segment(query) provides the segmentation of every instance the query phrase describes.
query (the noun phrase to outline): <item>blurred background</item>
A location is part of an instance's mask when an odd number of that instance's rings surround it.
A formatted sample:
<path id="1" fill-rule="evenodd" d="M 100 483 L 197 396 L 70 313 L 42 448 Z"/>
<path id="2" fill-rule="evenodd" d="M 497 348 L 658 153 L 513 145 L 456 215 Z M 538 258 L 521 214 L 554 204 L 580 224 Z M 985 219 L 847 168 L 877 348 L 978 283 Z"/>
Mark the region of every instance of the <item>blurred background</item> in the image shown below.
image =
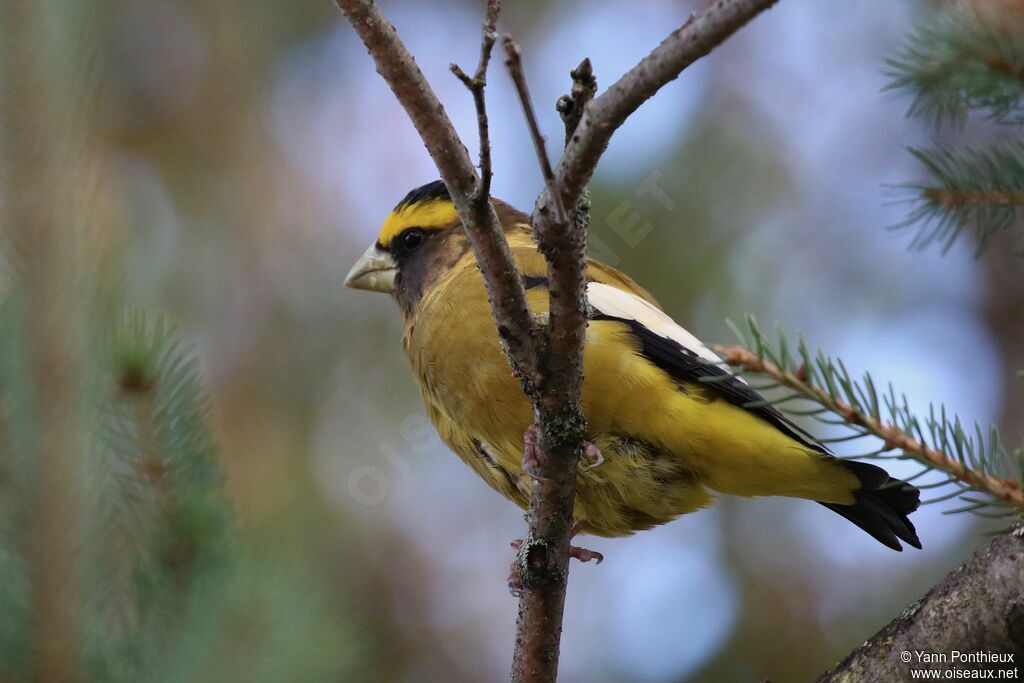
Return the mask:
<path id="1" fill-rule="evenodd" d="M 422 143 L 332 1 L 292 3 L 263 0 L 111 0 L 98 4 L 81 28 L 91 36 L 97 93 L 86 131 L 104 248 L 131 304 L 167 314 L 199 357 L 231 504 L 248 543 L 288 577 L 279 586 L 297 599 L 313 594 L 334 639 L 301 632 L 310 655 L 347 650 L 349 666 L 332 677 L 390 681 L 504 681 L 510 664 L 517 603 L 504 588 L 514 540 L 524 531 L 523 513 L 494 493 L 441 444 L 427 421 L 402 350 L 400 313 L 388 297 L 341 287 L 348 268 L 374 238 L 388 210 L 410 189 L 438 177 Z M 676 319 L 706 341 L 734 342 L 725 321 L 752 312 L 768 328 L 774 321 L 843 359 L 852 372 L 892 381 L 920 411 L 940 401 L 967 420 L 1001 423 L 1011 445 L 1022 435 L 1021 383 L 1024 288 L 1008 272 L 1006 248 L 976 258 L 966 240 L 947 253 L 909 251 L 907 233 L 888 230 L 907 214 L 893 185 L 921 178 L 905 147 L 933 139 L 927 123 L 904 118 L 907 100 L 884 92 L 884 63 L 933 3 L 911 0 L 784 0 L 642 107 L 615 136 L 594 180 L 592 253 L 641 281 Z M 925 550 L 894 553 L 822 507 L 797 501 L 723 499 L 712 509 L 631 538 L 584 540 L 607 558 L 601 566 L 573 565 L 567 603 L 561 670 L 563 681 L 808 681 L 857 646 L 980 546 L 994 526 L 929 505 L 914 516 Z M 526 70 L 552 154 L 563 133 L 553 103 L 569 86 L 568 71 L 588 55 L 602 87 L 610 84 L 704 1 L 509 1 L 499 26 L 522 43 Z M 475 120 L 470 97 L 447 65 L 475 66 L 482 1 L 381 1 L 475 155 Z M 500 60 L 494 60 L 488 92 L 495 165 L 494 194 L 528 211 L 542 184 L 519 107 Z M 244 631 L 232 652 L 246 658 Z"/>

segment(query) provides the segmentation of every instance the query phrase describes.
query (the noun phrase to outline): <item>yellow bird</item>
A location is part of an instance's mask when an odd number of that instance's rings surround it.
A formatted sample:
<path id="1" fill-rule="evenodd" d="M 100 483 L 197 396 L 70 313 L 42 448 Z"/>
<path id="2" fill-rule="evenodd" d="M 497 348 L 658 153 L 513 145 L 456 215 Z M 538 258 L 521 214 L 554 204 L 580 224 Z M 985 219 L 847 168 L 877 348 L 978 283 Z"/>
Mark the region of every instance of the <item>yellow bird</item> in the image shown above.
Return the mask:
<path id="1" fill-rule="evenodd" d="M 576 530 L 602 536 L 621 536 L 658 525 L 711 504 L 716 493 L 744 496 L 785 496 L 816 501 L 841 515 L 890 548 L 903 550 L 899 540 L 921 547 L 909 514 L 919 506 L 919 491 L 873 465 L 832 457 L 823 445 L 773 407 L 739 379 L 729 378 L 714 353 L 661 310 L 652 296 L 629 277 L 603 263 L 587 261 L 587 295 L 592 311 L 586 335 L 581 403 L 588 425 L 588 438 L 604 455 L 599 467 L 580 466 L 574 513 Z M 495 490 L 525 509 L 533 481 L 521 468 L 525 433 L 532 423 L 532 409 L 504 357 L 480 272 L 445 185 L 440 180 L 411 191 L 387 217 L 377 239 L 352 268 L 345 283 L 350 287 L 392 293 L 405 318 L 404 349 L 419 383 L 427 413 L 446 444 Z M 533 240 L 528 217 L 502 201 L 492 199 L 536 315 L 548 311 L 546 265 Z M 701 381 L 719 376 L 725 381 Z"/>

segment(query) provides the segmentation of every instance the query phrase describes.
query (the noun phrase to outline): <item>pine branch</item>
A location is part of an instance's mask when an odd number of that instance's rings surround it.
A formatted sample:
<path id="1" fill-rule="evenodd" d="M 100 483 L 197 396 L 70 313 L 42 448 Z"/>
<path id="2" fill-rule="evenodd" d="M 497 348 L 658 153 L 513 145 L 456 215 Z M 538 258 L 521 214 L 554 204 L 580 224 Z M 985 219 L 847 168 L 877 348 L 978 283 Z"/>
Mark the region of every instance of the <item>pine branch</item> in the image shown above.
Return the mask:
<path id="1" fill-rule="evenodd" d="M 911 244 L 913 248 L 923 249 L 938 241 L 946 252 L 966 227 L 972 227 L 975 232 L 979 253 L 993 236 L 1002 231 L 1024 228 L 1024 140 L 1008 140 L 986 148 L 970 147 L 959 151 L 945 146 L 934 150 L 910 149 L 911 153 L 921 162 L 929 176 L 929 183 L 903 186 L 912 194 L 914 206 L 906 220 L 894 229 L 904 229 L 913 225 L 919 226 Z"/>
<path id="2" fill-rule="evenodd" d="M 883 441 L 880 449 L 854 457 L 872 459 L 896 457 L 916 461 L 925 471 L 937 471 L 949 476 L 946 482 L 955 487 L 952 492 L 930 502 L 959 497 L 969 505 L 953 511 L 995 511 L 1002 517 L 1024 514 L 1024 503 L 1020 467 L 1024 452 L 1009 453 L 1002 445 L 998 431 L 993 428 L 986 433 L 977 425 L 969 431 L 957 417 L 948 415 L 944 407 L 933 408 L 927 418 L 919 418 L 910 408 L 905 396 L 898 399 L 891 385 L 885 395 L 879 392 L 873 379 L 866 373 L 860 381 L 852 379 L 843 363 L 820 352 L 812 353 L 801 337 L 793 356 L 785 335 L 780 332 L 778 345 L 770 345 L 752 317 L 748 318 L 750 338 L 741 345 L 716 347 L 716 351 L 727 364 L 744 372 L 764 376 L 800 399 L 822 409 L 860 436 L 873 436 Z M 986 500 L 964 495 L 970 492 L 986 494 Z"/>
<path id="3" fill-rule="evenodd" d="M 102 587 L 87 610 L 98 626 L 90 632 L 103 633 L 90 644 L 91 668 L 105 672 L 103 680 L 151 679 L 190 646 L 187 624 L 194 601 L 208 589 L 232 581 L 228 568 L 239 571 L 234 550 L 236 533 L 222 489 L 222 478 L 212 435 L 207 426 L 207 407 L 194 361 L 162 318 L 150 323 L 142 313 L 131 313 L 106 321 L 95 355 L 103 361 L 94 381 L 93 440 L 95 453 L 91 467 L 96 501 L 90 520 L 90 585 Z M 207 603 L 207 619 L 219 612 L 220 604 Z"/>
<path id="4" fill-rule="evenodd" d="M 901 55 L 887 61 L 891 82 L 888 89 L 911 94 L 914 98 L 909 113 L 914 116 L 928 116 L 936 121 L 961 125 L 971 110 L 983 110 L 994 120 L 1005 123 L 1019 123 L 1024 112 L 1024 32 L 1015 18 L 1000 22 L 994 15 L 982 14 L 980 9 L 961 9 L 937 15 L 934 20 L 924 25 L 910 38 L 909 43 Z"/>

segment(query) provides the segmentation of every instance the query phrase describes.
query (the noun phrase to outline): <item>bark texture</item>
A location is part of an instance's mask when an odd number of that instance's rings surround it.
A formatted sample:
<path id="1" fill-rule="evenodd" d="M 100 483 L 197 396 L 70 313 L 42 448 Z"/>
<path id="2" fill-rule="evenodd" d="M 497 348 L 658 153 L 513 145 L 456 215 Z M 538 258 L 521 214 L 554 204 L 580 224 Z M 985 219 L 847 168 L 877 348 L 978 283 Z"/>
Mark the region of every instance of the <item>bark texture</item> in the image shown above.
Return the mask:
<path id="1" fill-rule="evenodd" d="M 921 599 L 820 678 L 817 683 L 850 683 L 910 680 L 910 668 L 930 668 L 919 663 L 916 653 L 988 652 L 1014 654 L 1014 663 L 963 665 L 963 668 L 979 668 L 983 670 L 1020 666 L 1024 653 L 1024 540 L 1019 530 L 1001 535 L 950 574 Z M 954 667 L 955 663 L 932 665 L 944 669 Z M 910 653 L 910 662 L 903 661 L 902 653 Z"/>

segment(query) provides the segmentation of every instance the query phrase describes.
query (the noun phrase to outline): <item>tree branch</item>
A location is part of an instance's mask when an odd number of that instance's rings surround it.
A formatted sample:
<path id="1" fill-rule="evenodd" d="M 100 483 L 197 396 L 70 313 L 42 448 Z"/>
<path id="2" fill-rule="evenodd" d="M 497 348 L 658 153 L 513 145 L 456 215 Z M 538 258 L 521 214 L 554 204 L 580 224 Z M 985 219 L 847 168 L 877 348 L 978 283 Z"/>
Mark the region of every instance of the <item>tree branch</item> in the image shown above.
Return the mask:
<path id="1" fill-rule="evenodd" d="M 833 668 L 818 679 L 818 683 L 844 683 L 850 681 L 889 681 L 908 680 L 910 668 L 924 669 L 930 667 L 917 659 L 916 652 L 951 654 L 954 650 L 962 652 L 1024 653 L 1024 543 L 1018 530 L 996 537 L 992 543 L 946 577 L 943 581 Z M 985 664 L 969 667 L 988 669 L 1020 667 L 1019 661 L 1009 664 Z M 940 665 L 944 669 L 954 668 L 955 662 Z"/>
<path id="2" fill-rule="evenodd" d="M 574 83 L 569 94 L 561 97 L 556 104 L 556 109 L 559 113 L 565 125 L 565 145 L 568 146 L 577 127 L 582 118 L 585 106 L 597 93 L 597 84 L 590 59 L 585 57 L 578 67 L 569 73 Z"/>
<path id="3" fill-rule="evenodd" d="M 546 141 L 540 130 L 536 115 L 529 92 L 524 73 L 521 58 L 521 48 L 510 36 L 506 35 L 503 40 L 503 46 L 506 52 L 507 58 L 505 63 L 516 89 L 528 126 L 547 192 L 553 191 L 554 175 L 545 145 Z M 552 195 L 558 210 L 559 217 L 564 219 L 564 210 L 556 196 Z"/>
<path id="4" fill-rule="evenodd" d="M 447 116 L 442 105 L 394 28 L 372 0 L 334 0 L 364 43 L 377 68 L 411 119 L 447 186 L 459 215 L 468 234 L 485 281 L 501 339 L 511 364 L 527 391 L 535 385 L 536 361 L 533 340 L 537 333 L 537 326 L 529 309 L 524 288 L 517 274 L 516 267 L 495 211 L 488 201 L 473 201 L 474 195 L 480 196 L 481 180 L 477 175 L 466 149 Z M 496 19 L 497 1 L 493 10 Z"/>
<path id="5" fill-rule="evenodd" d="M 486 75 L 497 34 L 496 25 L 501 6 L 500 0 L 488 0 L 484 24 L 482 30 L 481 49 L 478 64 L 472 79 L 456 64 L 450 64 L 450 70 L 470 91 L 473 97 L 478 120 L 480 183 L 475 194 L 474 201 L 477 211 L 484 211 L 483 207 L 489 202 L 492 177 L 491 150 L 489 132 L 489 125 L 485 99 Z"/>
<path id="6" fill-rule="evenodd" d="M 503 42 L 507 57 L 506 63 L 522 105 L 545 184 L 544 195 L 554 199 L 552 212 L 542 200 L 537 201 L 542 210 L 533 214 L 532 223 L 539 246 L 548 264 L 549 300 L 549 321 L 540 340 L 538 400 L 534 403 L 534 419 L 537 426 L 537 451 L 538 475 L 532 487 L 529 514 L 529 534 L 521 546 L 516 564 L 521 586 L 516 638 L 511 677 L 513 681 L 555 681 L 567 579 L 575 493 L 576 468 L 586 432 L 586 423 L 579 400 L 582 383 L 582 358 L 587 318 L 585 271 L 586 224 L 571 224 L 553 188 L 554 176 L 524 76 L 519 46 L 507 35 Z"/>
<path id="7" fill-rule="evenodd" d="M 990 495 L 998 501 L 1014 508 L 1019 513 L 1024 513 L 1024 492 L 1019 481 L 1009 478 L 997 477 L 941 449 L 928 445 L 891 423 L 884 423 L 874 415 L 868 414 L 845 401 L 838 399 L 823 387 L 812 384 L 795 372 L 784 369 L 742 346 L 715 347 L 715 350 L 725 362 L 744 371 L 764 375 L 801 396 L 822 406 L 840 417 L 848 424 L 860 428 L 884 441 L 883 450 L 901 450 L 926 466 L 944 472 L 975 491 Z"/>
<path id="8" fill-rule="evenodd" d="M 986 191 L 982 190 L 972 191 L 968 190 L 960 191 L 941 188 L 927 188 L 922 193 L 922 197 L 926 200 L 949 210 L 954 210 L 962 207 L 974 205 L 979 206 L 1017 207 L 1024 207 L 1024 191 Z"/>
<path id="9" fill-rule="evenodd" d="M 602 96 L 591 102 L 596 86 L 586 61 L 574 74 L 573 101 L 578 108 L 566 117 L 568 147 L 557 169 L 550 167 L 522 73 L 521 54 L 512 41 L 506 42 L 510 67 L 535 143 L 546 186 L 535 205 L 532 221 L 538 244 L 548 264 L 550 300 L 548 325 L 537 325 L 527 305 L 525 293 L 487 192 L 491 176 L 488 126 L 484 98 L 485 73 L 493 44 L 498 1 L 489 2 L 483 32 L 480 63 L 473 79 L 456 66 L 452 70 L 473 93 L 481 139 L 481 179 L 477 177 L 465 149 L 432 90 L 394 30 L 371 0 L 335 0 L 368 48 L 380 72 L 410 116 L 445 181 L 471 241 L 487 285 L 499 331 L 509 357 L 533 403 L 536 440 L 537 477 L 532 488 L 528 534 L 516 560 L 522 587 L 512 679 L 516 681 L 554 681 L 557 667 L 573 514 L 576 465 L 584 443 L 586 424 L 579 401 L 582 378 L 582 359 L 588 309 L 585 296 L 586 236 L 590 211 L 584 190 L 612 134 L 639 105 L 694 61 L 777 0 L 721 0 L 698 20 L 681 27 Z M 571 221 L 563 207 L 575 207 Z"/>
<path id="10" fill-rule="evenodd" d="M 707 54 L 760 13 L 775 4 L 779 0 L 719 0 L 695 20 L 691 17 L 648 55 L 587 106 L 561 161 L 556 170 L 557 183 L 563 205 L 574 206 L 593 173 L 613 134 L 639 106 L 652 97 L 661 87 L 675 79 L 686 67 Z"/>

